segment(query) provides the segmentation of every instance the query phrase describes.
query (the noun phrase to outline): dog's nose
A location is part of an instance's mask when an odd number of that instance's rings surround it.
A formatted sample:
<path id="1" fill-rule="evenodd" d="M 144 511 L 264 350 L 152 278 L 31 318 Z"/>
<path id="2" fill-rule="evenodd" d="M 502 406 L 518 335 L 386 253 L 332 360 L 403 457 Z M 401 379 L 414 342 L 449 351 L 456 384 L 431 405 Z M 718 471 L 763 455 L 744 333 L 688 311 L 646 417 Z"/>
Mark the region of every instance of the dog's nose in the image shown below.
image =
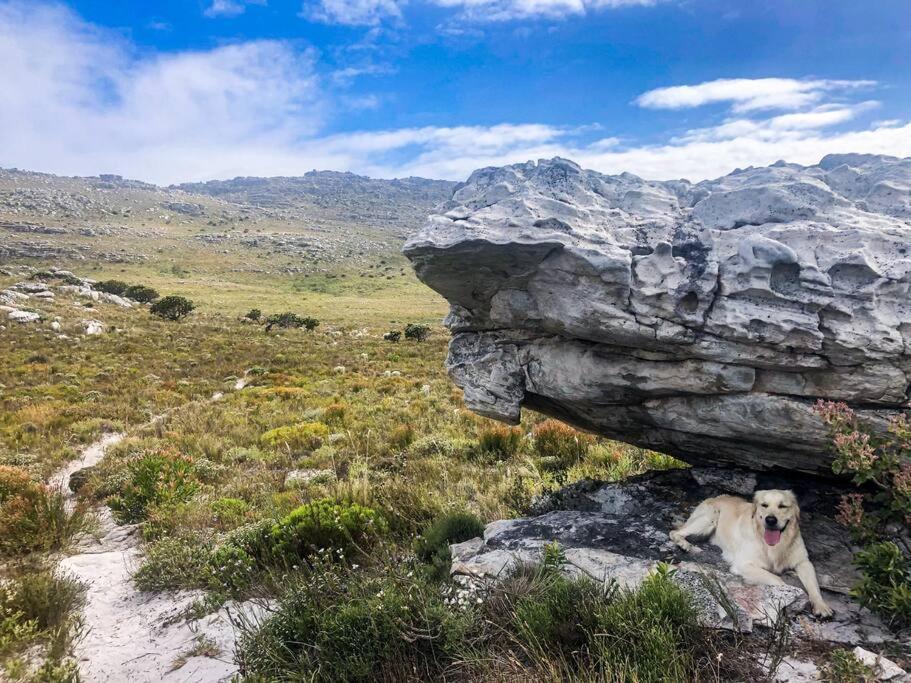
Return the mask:
<path id="1" fill-rule="evenodd" d="M 776 526 L 778 521 L 776 517 L 772 515 L 770 515 L 765 517 L 765 522 L 767 526 L 772 527 Z"/>

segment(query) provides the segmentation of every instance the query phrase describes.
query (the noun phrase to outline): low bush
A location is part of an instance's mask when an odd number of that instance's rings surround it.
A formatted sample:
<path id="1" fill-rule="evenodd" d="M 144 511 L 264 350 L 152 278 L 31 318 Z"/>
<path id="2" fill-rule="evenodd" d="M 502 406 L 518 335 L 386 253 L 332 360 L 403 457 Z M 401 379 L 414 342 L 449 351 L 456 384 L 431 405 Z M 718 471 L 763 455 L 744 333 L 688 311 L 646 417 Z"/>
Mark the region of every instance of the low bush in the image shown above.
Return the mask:
<path id="1" fill-rule="evenodd" d="M 125 297 L 140 303 L 150 303 L 159 298 L 159 293 L 153 288 L 143 285 L 131 285 L 124 290 L 123 295 Z"/>
<path id="2" fill-rule="evenodd" d="M 627 591 L 587 579 L 577 580 L 566 577 L 553 565 L 522 566 L 478 596 L 451 585 L 446 589 L 405 566 L 391 564 L 379 572 L 357 572 L 339 565 L 315 565 L 313 573 L 294 582 L 265 621 L 241 623 L 237 660 L 244 675 L 255 680 L 362 681 L 471 680 L 548 680 L 672 682 L 681 683 L 725 676 L 716 656 L 716 636 L 699 626 L 686 594 L 672 582 L 669 570 L 661 569 L 637 590 Z"/>
<path id="3" fill-rule="evenodd" d="M 143 591 L 153 591 L 202 588 L 208 585 L 210 550 L 206 544 L 201 543 L 196 539 L 184 535 L 161 539 L 147 545 L 141 564 L 133 577 L 136 587 Z"/>
<path id="4" fill-rule="evenodd" d="M 888 541 L 869 544 L 855 555 L 855 562 L 862 575 L 861 581 L 852 589 L 851 594 L 863 606 L 881 615 L 891 626 L 900 629 L 911 626 L 911 565 L 896 543 Z"/>
<path id="5" fill-rule="evenodd" d="M 404 332 L 405 338 L 420 342 L 425 341 L 428 337 L 430 333 L 430 328 L 426 325 L 410 323 L 406 326 Z"/>
<path id="6" fill-rule="evenodd" d="M 451 563 L 450 545 L 482 536 L 485 528 L 481 519 L 467 511 L 449 511 L 437 517 L 418 539 L 415 545 L 415 552 L 418 559 L 432 567 L 434 575 L 440 578 L 448 576 Z"/>
<path id="7" fill-rule="evenodd" d="M 194 466 L 192 460 L 171 449 L 158 452 L 146 452 L 134 457 L 127 463 L 126 476 L 120 484 L 120 491 L 108 500 L 108 505 L 114 512 L 116 518 L 122 523 L 135 523 L 145 520 L 151 506 L 156 505 L 176 503 L 188 500 L 197 492 L 199 486 L 194 476 Z"/>
<path id="8" fill-rule="evenodd" d="M 247 319 L 255 322 L 260 320 L 262 316 L 262 311 L 259 309 L 253 308 L 243 317 Z"/>
<path id="9" fill-rule="evenodd" d="M 836 649 L 831 652 L 828 661 L 820 666 L 821 680 L 825 683 L 874 683 L 880 679 L 874 669 L 864 664 L 856 658 L 852 651 L 845 649 Z"/>
<path id="10" fill-rule="evenodd" d="M 156 300 L 149 309 L 152 314 L 167 320 L 178 321 L 187 316 L 196 308 L 193 302 L 183 296 L 170 295 Z"/>
<path id="11" fill-rule="evenodd" d="M 72 507 L 68 506 L 64 494 L 32 480 L 26 471 L 14 467 L 0 466 L 0 555 L 16 555 L 36 551 L 49 551 L 63 548 L 70 539 L 86 527 L 86 508 L 81 504 Z"/>
<path id="12" fill-rule="evenodd" d="M 483 429 L 478 436 L 478 451 L 483 456 L 491 457 L 498 460 L 506 460 L 516 454 L 520 449 L 524 435 L 523 431 L 519 428 L 512 428 L 499 425 Z"/>
<path id="13" fill-rule="evenodd" d="M 250 508 L 249 504 L 243 500 L 235 498 L 220 498 L 213 501 L 209 504 L 213 517 L 213 521 L 217 527 L 223 530 L 229 530 L 240 526 L 244 523 Z"/>
<path id="14" fill-rule="evenodd" d="M 329 435 L 329 429 L 325 424 L 318 422 L 303 422 L 295 424 L 276 428 L 264 433 L 260 438 L 262 445 L 276 449 L 284 449 L 292 452 L 311 451 L 319 447 Z"/>
<path id="15" fill-rule="evenodd" d="M 859 420 L 855 412 L 845 404 L 819 400 L 815 409 L 830 430 L 834 455 L 832 470 L 837 474 L 849 475 L 860 488 L 856 492 L 843 496 L 839 505 L 838 519 L 865 548 L 855 555 L 855 562 L 861 571 L 862 581 L 852 589 L 852 595 L 897 628 L 911 626 L 911 548 L 906 531 L 911 525 L 911 421 L 908 414 L 900 414 L 891 420 L 885 432 L 874 430 Z"/>
<path id="16" fill-rule="evenodd" d="M 455 657 L 454 646 L 467 637 L 472 618 L 445 607 L 436 588 L 395 569 L 376 576 L 352 572 L 340 566 L 332 566 L 294 584 L 272 615 L 261 624 L 249 623 L 242 625 L 237 655 L 242 675 L 255 680 L 362 681 L 403 681 L 438 680 L 442 671 Z"/>
<path id="17" fill-rule="evenodd" d="M 265 321 L 266 329 L 269 332 L 273 327 L 288 328 L 305 328 L 308 332 L 316 329 L 319 325 L 319 321 L 315 318 L 308 316 L 300 316 L 292 312 L 286 312 L 279 314 L 274 314 L 267 317 Z"/>
<path id="18" fill-rule="evenodd" d="M 373 510 L 354 503 L 342 503 L 329 499 L 321 499 L 298 507 L 274 526 L 271 533 L 271 544 L 270 553 L 279 560 L 294 563 L 297 559 L 310 557 L 321 550 L 329 549 L 341 556 L 348 557 L 366 549 L 385 530 L 385 521 Z"/>
<path id="19" fill-rule="evenodd" d="M 122 296 L 129 286 L 128 283 L 119 280 L 111 279 L 112 280 L 101 281 L 94 284 L 93 287 L 95 290 L 115 295 Z"/>
<path id="20" fill-rule="evenodd" d="M 402 335 L 401 331 L 397 330 L 390 330 L 383 335 L 383 339 L 390 342 L 395 343 L 399 342 Z"/>
<path id="21" fill-rule="evenodd" d="M 540 459 L 540 464 L 544 469 L 556 473 L 559 482 L 563 480 L 568 469 L 582 460 L 595 440 L 591 435 L 579 431 L 557 420 L 548 419 L 536 425 L 532 432 L 536 451 Z"/>
<path id="22" fill-rule="evenodd" d="M 15 568 L 12 576 L 6 576 L 0 587 L 0 655 L 10 655 L 38 643 L 44 644 L 43 651 L 50 665 L 59 664 L 59 660 L 66 655 L 73 640 L 78 637 L 82 629 L 81 611 L 85 597 L 85 585 L 47 565 L 29 565 Z"/>

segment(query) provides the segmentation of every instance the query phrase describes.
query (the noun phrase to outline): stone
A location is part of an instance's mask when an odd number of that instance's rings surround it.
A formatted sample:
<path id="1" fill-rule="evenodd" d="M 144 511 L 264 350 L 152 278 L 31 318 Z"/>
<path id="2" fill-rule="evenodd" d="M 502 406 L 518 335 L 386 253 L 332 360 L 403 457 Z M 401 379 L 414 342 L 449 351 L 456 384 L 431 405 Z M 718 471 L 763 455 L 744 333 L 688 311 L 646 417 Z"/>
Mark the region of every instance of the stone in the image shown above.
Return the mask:
<path id="1" fill-rule="evenodd" d="M 858 646 L 854 648 L 853 653 L 856 659 L 866 666 L 874 670 L 878 680 L 883 681 L 889 681 L 904 678 L 907 674 L 903 669 L 890 660 L 883 657 Z"/>
<path id="2" fill-rule="evenodd" d="M 335 474 L 332 470 L 324 469 L 299 469 L 290 471 L 285 476 L 284 485 L 287 488 L 297 487 L 311 483 L 328 483 L 335 479 Z"/>
<path id="3" fill-rule="evenodd" d="M 829 155 L 814 167 L 780 163 L 770 167 L 739 170 L 717 180 L 652 182 L 627 173 L 611 177 L 583 169 L 571 161 L 555 159 L 476 171 L 403 247 L 419 278 L 450 301 L 447 323 L 453 334 L 447 364 L 451 377 L 463 389 L 466 406 L 482 415 L 516 424 L 523 406 L 555 416 L 583 429 L 680 457 L 692 464 L 732 463 L 759 470 L 774 467 L 818 473 L 831 470 L 827 431 L 812 407 L 818 399 L 848 401 L 878 429 L 891 414 L 908 404 L 911 361 L 911 159 L 864 155 Z"/>
<path id="4" fill-rule="evenodd" d="M 85 335 L 98 335 L 103 333 L 105 329 L 105 325 L 103 322 L 96 320 L 83 320 L 82 323 Z"/>
<path id="5" fill-rule="evenodd" d="M 36 312 L 27 311 L 15 309 L 8 312 L 7 315 L 10 320 L 25 324 L 26 323 L 36 322 L 41 319 L 41 315 Z"/>
<path id="6" fill-rule="evenodd" d="M 841 489 L 838 483 L 822 481 L 809 475 L 757 472 L 720 468 L 687 468 L 648 473 L 615 484 L 583 480 L 537 502 L 530 517 L 488 523 L 482 537 L 451 545 L 453 576 L 472 582 L 493 582 L 517 563 L 540 562 L 545 544 L 557 542 L 566 555 L 565 572 L 599 581 L 611 580 L 633 589 L 662 562 L 675 566 L 674 580 L 693 595 L 703 624 L 745 632 L 772 625 L 784 609 L 797 616 L 790 629 L 803 639 L 851 645 L 875 645 L 896 639 L 878 618 L 849 599 L 846 593 L 860 579 L 851 561 L 855 550 L 843 528 L 834 521 Z M 801 531 L 827 601 L 836 610 L 833 619 L 820 622 L 805 611 L 808 600 L 796 575 L 783 575 L 786 586 L 751 586 L 730 572 L 718 549 L 706 542 L 698 543 L 703 552 L 696 555 L 683 552 L 669 539 L 668 532 L 684 519 L 702 499 L 723 494 L 749 495 L 755 490 L 786 487 L 794 490 L 801 504 Z"/>

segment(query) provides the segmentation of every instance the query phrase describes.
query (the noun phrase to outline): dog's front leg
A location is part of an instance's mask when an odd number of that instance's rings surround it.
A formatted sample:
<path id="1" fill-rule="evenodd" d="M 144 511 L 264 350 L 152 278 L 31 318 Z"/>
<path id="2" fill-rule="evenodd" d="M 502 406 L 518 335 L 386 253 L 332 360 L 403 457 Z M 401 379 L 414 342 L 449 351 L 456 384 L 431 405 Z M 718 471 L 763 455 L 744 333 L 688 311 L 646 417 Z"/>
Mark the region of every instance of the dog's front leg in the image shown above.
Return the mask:
<path id="1" fill-rule="evenodd" d="M 784 585 L 785 582 L 777 575 L 754 564 L 744 564 L 732 567 L 733 573 L 741 576 L 749 583 L 759 585 Z"/>
<path id="2" fill-rule="evenodd" d="M 794 568 L 797 575 L 804 587 L 809 597 L 813 609 L 813 613 L 820 617 L 832 617 L 833 611 L 826 603 L 821 593 L 818 583 L 815 569 L 811 562 L 807 559 L 800 562 Z"/>

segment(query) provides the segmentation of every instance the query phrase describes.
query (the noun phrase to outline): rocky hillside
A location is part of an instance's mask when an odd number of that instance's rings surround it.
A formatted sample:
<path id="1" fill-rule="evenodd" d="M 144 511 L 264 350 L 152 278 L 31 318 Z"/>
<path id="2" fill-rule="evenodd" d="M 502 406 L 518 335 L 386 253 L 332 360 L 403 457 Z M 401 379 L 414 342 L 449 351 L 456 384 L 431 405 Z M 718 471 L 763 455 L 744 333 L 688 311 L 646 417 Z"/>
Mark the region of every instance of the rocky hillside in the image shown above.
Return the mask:
<path id="1" fill-rule="evenodd" d="M 110 175 L 91 177 L 65 177 L 25 171 L 0 169 L 0 261 L 34 259 L 65 263 L 76 261 L 98 261 L 110 263 L 140 263 L 157 260 L 157 255 L 167 251 L 170 258 L 186 257 L 194 264 L 220 259 L 229 270 L 260 272 L 269 271 L 314 273 L 340 267 L 364 268 L 388 258 L 402 263 L 398 253 L 405 238 L 417 229 L 433 208 L 451 195 L 455 183 L 415 178 L 396 180 L 376 180 L 347 173 L 313 172 L 297 178 L 247 178 L 163 187 Z"/>

